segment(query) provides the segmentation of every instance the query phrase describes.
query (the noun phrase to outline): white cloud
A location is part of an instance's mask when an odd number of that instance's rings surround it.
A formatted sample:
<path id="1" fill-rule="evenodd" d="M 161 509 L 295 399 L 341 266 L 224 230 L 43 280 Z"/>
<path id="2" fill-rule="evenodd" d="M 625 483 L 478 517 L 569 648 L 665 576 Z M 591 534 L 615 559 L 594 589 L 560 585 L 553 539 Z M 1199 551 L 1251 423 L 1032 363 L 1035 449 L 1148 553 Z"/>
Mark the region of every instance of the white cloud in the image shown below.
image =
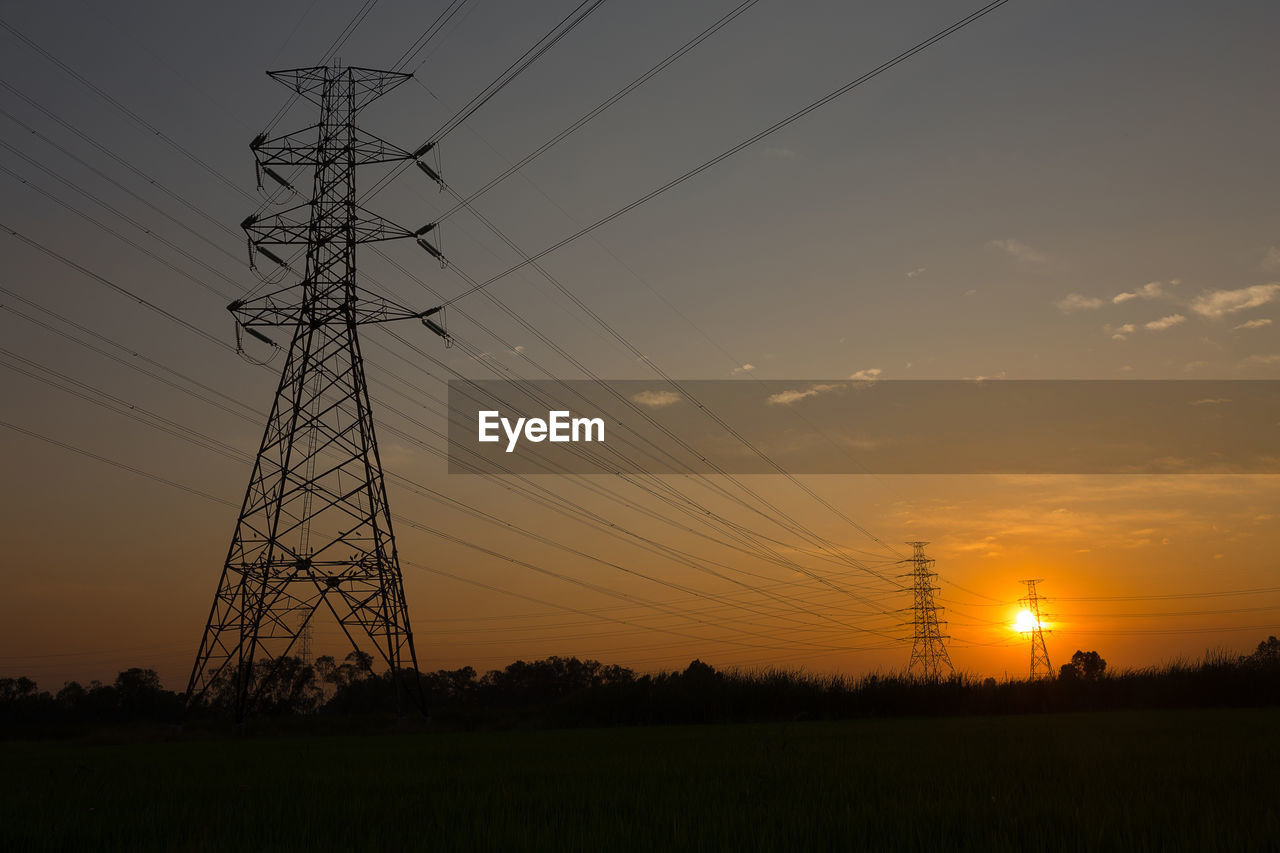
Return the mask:
<path id="1" fill-rule="evenodd" d="M 995 239 L 988 241 L 987 247 L 1002 250 L 1020 262 L 1031 264 L 1042 264 L 1048 259 L 1043 253 L 1015 239 L 1009 238 L 1007 239 Z"/>
<path id="2" fill-rule="evenodd" d="M 731 370 L 731 375 L 738 375 L 751 372 L 756 369 L 754 365 L 749 363 L 746 363 Z"/>
<path id="3" fill-rule="evenodd" d="M 1057 302 L 1056 306 L 1065 313 L 1071 313 L 1083 310 L 1094 310 L 1100 308 L 1103 303 L 1103 299 L 1096 297 L 1087 297 L 1083 295 L 1075 293 L 1071 293 Z"/>
<path id="4" fill-rule="evenodd" d="M 789 405 L 810 397 L 815 397 L 822 394 L 842 388 L 843 386 L 836 384 L 817 384 L 802 391 L 793 389 L 777 393 L 769 396 L 767 401 L 769 405 Z"/>
<path id="5" fill-rule="evenodd" d="M 1145 324 L 1144 328 L 1153 331 L 1159 331 L 1168 329 L 1186 322 L 1186 317 L 1180 314 L 1173 314 Z"/>
<path id="6" fill-rule="evenodd" d="M 856 381 L 874 381 L 884 372 L 879 368 L 871 368 L 855 371 L 849 378 Z"/>
<path id="7" fill-rule="evenodd" d="M 1257 318 L 1240 324 L 1234 327 L 1235 330 L 1244 330 L 1262 328 L 1271 325 L 1273 321 L 1269 318 Z"/>
<path id="8" fill-rule="evenodd" d="M 1133 291 L 1123 292 L 1118 294 L 1112 298 L 1112 303 L 1119 304 L 1135 299 L 1153 299 L 1162 297 L 1166 295 L 1163 289 L 1163 284 L 1157 280 L 1146 284 L 1144 286 Z"/>
<path id="9" fill-rule="evenodd" d="M 1280 297 L 1280 284 L 1275 282 L 1231 290 L 1207 291 L 1194 299 L 1190 307 L 1198 314 L 1213 319 L 1218 319 L 1226 315 L 1269 303 Z"/>
<path id="10" fill-rule="evenodd" d="M 905 274 L 909 278 L 915 278 L 921 275 L 926 271 L 926 267 L 921 267 L 909 271 Z"/>
<path id="11" fill-rule="evenodd" d="M 1269 247 L 1260 265 L 1264 269 L 1269 271 L 1280 270 L 1280 247 Z"/>
<path id="12" fill-rule="evenodd" d="M 660 391 L 644 390 L 631 396 L 631 400 L 641 405 L 656 408 L 666 407 L 679 402 L 682 398 L 678 393 L 664 390 Z"/>
<path id="13" fill-rule="evenodd" d="M 1104 330 L 1112 332 L 1112 339 L 1120 341 L 1126 340 L 1128 335 L 1133 334 L 1136 330 L 1135 324 L 1128 323 L 1117 327 L 1104 326 Z"/>
<path id="14" fill-rule="evenodd" d="M 1280 365 L 1280 354 L 1255 354 L 1243 360 L 1242 366 L 1253 365 Z"/>

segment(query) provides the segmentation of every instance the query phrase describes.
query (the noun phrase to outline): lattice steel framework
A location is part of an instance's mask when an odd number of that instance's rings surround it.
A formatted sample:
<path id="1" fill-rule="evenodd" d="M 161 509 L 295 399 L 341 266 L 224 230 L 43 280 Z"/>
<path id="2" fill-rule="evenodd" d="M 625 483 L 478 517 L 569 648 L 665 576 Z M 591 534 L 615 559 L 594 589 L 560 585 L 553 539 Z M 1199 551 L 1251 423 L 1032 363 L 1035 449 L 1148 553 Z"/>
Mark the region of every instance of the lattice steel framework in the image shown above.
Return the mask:
<path id="1" fill-rule="evenodd" d="M 260 173 L 289 186 L 273 167 L 314 167 L 311 201 L 268 217 L 251 216 L 242 223 L 250 241 L 251 265 L 255 252 L 283 266 L 285 262 L 265 246 L 306 245 L 305 270 L 300 283 L 228 306 L 238 323 L 256 337 L 268 340 L 256 327 L 292 327 L 292 340 L 188 686 L 188 703 L 209 699 L 211 689 L 232 703 L 238 720 L 251 709 L 283 657 L 308 644 L 314 614 L 330 613 L 355 649 L 367 641 L 392 672 L 417 671 L 417 661 L 373 422 L 357 328 L 362 324 L 417 318 L 443 336 L 443 329 L 425 318 L 435 311 L 414 312 L 357 286 L 355 253 L 360 242 L 419 237 L 432 226 L 411 232 L 366 211 L 356 203 L 356 170 L 360 165 L 418 159 L 425 151 L 410 153 L 358 129 L 355 118 L 364 106 L 409 79 L 412 75 L 350 67 L 316 67 L 269 73 L 321 109 L 317 125 L 270 139 L 263 133 L 251 143 Z M 423 248 L 440 257 L 434 247 L 419 238 Z"/>
<path id="2" fill-rule="evenodd" d="M 950 636 L 941 632 L 946 622 L 940 622 L 938 616 L 943 609 L 937 606 L 934 600 L 934 594 L 939 588 L 933 584 L 938 574 L 932 570 L 936 562 L 924 554 L 924 547 L 929 543 L 925 541 L 907 542 L 913 549 L 913 555 L 909 560 L 913 570 L 903 577 L 912 577 L 913 587 L 912 625 L 913 629 L 913 643 L 907 675 L 929 681 L 937 681 L 954 671 L 944 640 Z"/>
<path id="3" fill-rule="evenodd" d="M 1021 581 L 1027 586 L 1027 596 L 1022 602 L 1032 617 L 1033 625 L 1029 632 L 1031 641 L 1030 678 L 1034 680 L 1053 677 L 1054 675 L 1045 644 L 1041 622 L 1042 618 L 1040 607 L 1041 600 L 1035 586 L 1044 579 L 1030 579 Z"/>

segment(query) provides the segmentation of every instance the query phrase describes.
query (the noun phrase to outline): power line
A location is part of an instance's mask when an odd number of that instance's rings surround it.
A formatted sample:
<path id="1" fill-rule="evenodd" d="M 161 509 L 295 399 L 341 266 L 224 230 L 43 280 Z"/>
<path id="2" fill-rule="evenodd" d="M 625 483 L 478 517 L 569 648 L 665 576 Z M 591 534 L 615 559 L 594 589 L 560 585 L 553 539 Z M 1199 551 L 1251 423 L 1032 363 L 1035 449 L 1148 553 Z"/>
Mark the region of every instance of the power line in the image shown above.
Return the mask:
<path id="1" fill-rule="evenodd" d="M 477 190 L 473 191 L 439 216 L 436 221 L 443 221 L 460 209 L 479 198 L 536 159 L 654 77 L 717 33 L 727 25 L 756 4 L 760 0 L 745 0 L 690 40 L 592 109 Z"/>
<path id="2" fill-rule="evenodd" d="M 152 418 L 159 418 L 154 413 L 146 412 L 145 410 L 141 410 L 131 404 L 114 398 L 110 398 L 125 408 L 125 411 L 121 411 L 120 409 L 112 409 L 126 415 L 134 418 L 140 420 L 145 423 L 150 423 L 141 416 L 145 415 Z M 215 440 L 208 436 L 201 433 L 197 433 L 195 434 L 204 440 L 204 445 L 219 452 L 225 453 L 229 451 L 234 452 L 229 446 Z M 88 397 L 85 397 L 84 394 L 73 391 L 75 390 L 68 389 L 64 386 L 55 386 L 57 387 L 61 387 L 65 390 L 69 390 L 70 392 L 80 396 L 85 399 L 90 399 L 91 402 L 97 402 L 101 404 L 101 401 L 93 400 Z M 175 433 L 171 430 L 164 427 L 159 427 L 161 428 L 178 436 L 178 437 L 187 438 L 188 436 Z M 857 626 L 853 626 L 843 625 L 843 627 L 849 628 L 855 630 L 864 630 Z M 69 380 L 69 378 L 63 375 L 59 374 L 54 375 L 60 376 L 63 380 L 70 381 L 74 382 L 74 380 Z M 444 496 L 439 494 L 440 493 L 430 492 L 438 498 L 444 499 Z M 704 569 L 705 567 L 698 566 L 692 563 L 687 563 L 696 568 Z M 588 555 L 582 554 L 574 549 L 568 549 L 576 553 L 578 553 L 582 556 L 590 556 Z M 666 583 L 659 580 L 652 578 L 646 578 L 655 582 Z M 86 390 L 95 390 L 81 384 L 81 387 Z M 481 515 L 486 516 L 492 520 L 496 520 L 490 515 L 481 513 Z M 615 565 L 614 568 L 619 568 L 624 571 L 628 571 L 625 568 Z M 463 506 L 458 502 L 447 499 L 459 506 Z M 520 531 L 526 535 L 532 535 L 528 531 Z M 221 449 L 215 447 L 209 446 L 213 444 L 219 445 Z M 680 587 L 672 587 L 675 588 L 679 588 L 683 591 L 687 591 Z M 471 508 L 467 507 L 463 507 L 464 509 L 471 510 Z M 508 523 L 506 523 L 508 527 L 514 527 Z M 173 422 L 168 422 L 171 426 L 174 425 Z M 744 584 L 745 587 L 750 588 L 752 587 Z M 811 613 L 811 615 L 819 615 L 821 614 Z M 20 358 L 22 357 L 15 356 L 14 357 Z M 102 395 L 108 397 L 110 395 Z M 148 424 L 154 426 L 156 424 Z M 843 624 L 837 622 L 837 624 Z M 35 378 L 40 378 L 38 377 L 32 377 Z M 199 441 L 196 443 L 200 443 Z"/>
<path id="3" fill-rule="evenodd" d="M 201 490 L 119 461 L 111 459 L 88 450 L 60 441 L 49 436 L 34 432 L 6 421 L 0 421 L 0 426 L 29 437 L 132 473 L 160 483 L 232 508 L 237 508 L 234 503 Z"/>
<path id="4" fill-rule="evenodd" d="M 144 249 L 141 249 L 141 247 L 137 247 L 136 244 L 130 244 L 135 246 L 135 248 L 139 248 L 142 251 L 146 252 L 148 254 L 152 254 Z M 699 566 L 695 566 L 695 567 L 700 569 L 703 567 Z M 119 235 L 117 234 L 117 236 L 121 236 Z M 111 232 L 114 233 L 116 232 Z M 25 301 L 27 300 L 22 300 Z M 655 544 L 657 544 L 656 542 Z M 691 563 L 690 565 L 692 565 Z M 735 570 L 737 570 L 736 568 Z M 687 561 L 686 562 L 687 564 Z"/>
<path id="5" fill-rule="evenodd" d="M 494 96 L 530 67 L 549 50 L 600 6 L 606 0 L 584 0 L 572 11 L 461 108 L 416 150 L 419 156 L 436 147 L 454 129 L 477 111 Z M 402 164 L 391 171 L 371 187 L 362 201 L 371 198 L 408 168 L 408 164 Z"/>
<path id="6" fill-rule="evenodd" d="M 1280 586 L 1245 589 L 1146 595 L 1092 596 L 1055 596 L 1054 601 L 1071 602 L 1141 601 L 1172 600 L 1265 594 L 1270 593 L 1280 592 Z"/>
<path id="7" fill-rule="evenodd" d="M 606 0 L 584 0 L 578 6 L 480 92 L 461 108 L 434 133 L 428 139 L 426 144 L 437 145 L 454 129 L 477 111 L 532 65 L 556 44 L 584 21 L 603 4 Z"/>
<path id="8" fill-rule="evenodd" d="M 981 18 L 1010 1 L 995 0 L 873 69 L 721 153 L 552 245 L 531 255 L 504 271 L 476 284 L 445 302 L 445 307 L 475 293 L 550 254 L 686 181 L 825 105 Z"/>
<path id="9" fill-rule="evenodd" d="M 58 116 L 40 103 L 14 87 L 7 81 L 0 79 L 0 87 L 2 87 L 59 125 L 137 176 L 148 184 L 158 189 L 218 229 L 238 240 L 242 238 L 221 221 L 215 218 L 114 152 L 109 149 L 96 139 L 73 124 Z M 242 191 L 242 195 L 252 199 L 248 194 Z"/>
<path id="10" fill-rule="evenodd" d="M 455 543 L 494 557 L 498 557 L 517 564 L 536 572 L 575 585 L 584 587 L 596 592 L 657 610 L 668 616 L 676 616 L 710 627 L 731 627 L 709 622 L 688 611 L 676 610 L 669 606 L 625 593 L 618 592 L 594 583 L 578 579 L 560 572 L 546 569 L 529 562 L 496 552 L 491 549 L 401 515 L 395 515 L 397 521 Z M 39 438 L 57 446 L 132 472 L 148 478 L 218 502 L 228 506 L 236 506 L 230 502 L 205 492 L 91 452 L 32 432 L 3 421 L 1 425 L 30 436 Z M 193 436 L 185 436 L 167 429 L 162 425 L 151 422 L 142 417 L 134 417 L 141 422 L 189 440 L 233 458 L 244 459 L 244 455 L 225 444 L 205 434 L 183 427 Z M 738 603 L 720 601 L 720 596 L 712 596 L 671 583 L 655 581 L 695 597 L 718 602 L 732 609 L 744 606 Z M 748 635 L 775 641 L 781 649 L 786 647 L 786 641 L 769 634 L 733 625 L 732 630 Z M 857 630 L 893 639 L 888 635 L 869 629 L 843 624 L 836 621 L 836 627 Z M 656 580 L 604 560 L 605 564 L 650 580 Z M 89 401 L 101 405 L 107 405 L 103 401 L 76 394 Z M 595 558 L 575 550 L 580 555 L 601 563 L 600 558 Z M 805 622 L 807 630 L 815 630 L 819 627 Z M 805 646 L 815 645 L 806 641 L 793 641 Z M 764 614 L 754 611 L 759 615 L 768 615 L 776 619 L 778 614 Z M 139 413 L 157 417 L 152 414 L 139 409 Z M 745 644 L 750 647 L 759 648 L 758 644 Z M 657 626 L 636 626 L 652 629 Z M 722 640 L 718 642 L 734 642 L 727 640 Z M 127 411 L 120 413 L 128 415 Z"/>
<path id="11" fill-rule="evenodd" d="M 189 157 L 195 157 L 191 153 L 182 149 L 180 144 L 173 140 L 167 137 L 162 137 L 173 147 L 182 150 L 185 155 Z M 111 101 L 119 108 L 125 110 L 126 114 L 136 121 L 141 119 L 137 115 L 130 112 L 117 101 Z M 243 191 L 240 192 L 247 196 L 248 194 Z M 95 88 L 94 91 L 101 92 Z M 144 123 L 144 126 L 149 126 Z M 75 73 L 70 71 L 68 73 Z M 523 67 L 529 67 L 527 65 Z"/>
<path id="12" fill-rule="evenodd" d="M 34 379 L 44 382 L 80 398 L 236 461 L 247 461 L 245 455 L 226 443 L 87 385 L 0 347 L 0 355 L 19 361 L 50 375 L 41 376 L 11 365 L 3 365 Z M 476 509 L 436 491 L 397 477 L 416 494 L 423 494 L 476 518 L 490 522 L 549 546 L 617 570 L 698 598 L 726 604 L 723 596 L 707 593 L 654 577 L 549 538 Z M 763 594 L 777 603 L 787 605 L 816 618 L 825 619 L 842 629 L 876 633 L 862 627 L 847 624 L 831 617 L 827 611 L 816 611 L 770 594 L 764 589 L 735 581 L 746 590 Z M 729 606 L 772 618 L 786 618 L 776 614 L 769 614 L 742 602 L 728 602 Z M 396 514 L 395 519 L 439 536 L 444 536 L 440 531 Z M 811 627 L 811 623 L 790 619 L 788 621 Z M 713 576 L 725 580 L 733 580 L 715 572 L 710 572 Z M 705 571 L 705 567 L 689 562 L 688 566 Z"/>
<path id="13" fill-rule="evenodd" d="M 188 233 L 230 258 L 239 261 L 238 257 L 210 239 L 202 232 L 186 224 L 179 219 L 143 197 L 64 147 L 0 107 L 0 113 L 13 122 L 26 130 L 44 144 L 53 148 L 137 201 L 165 218 Z M 49 172 L 47 168 L 8 144 L 0 141 L 7 148 L 44 171 Z M 98 197 L 90 194 L 77 184 L 68 184 L 76 189 L 105 205 Z M 55 175 L 61 181 L 66 181 L 62 177 Z"/>
<path id="14" fill-rule="evenodd" d="M 470 0 L 452 0 L 449 4 L 417 39 L 405 51 L 392 67 L 392 71 L 402 71 L 417 58 L 418 54 L 425 49 L 428 44 Z M 418 65 L 411 73 L 415 74 L 422 65 Z"/>
<path id="15" fill-rule="evenodd" d="M 135 123 L 151 132 L 154 136 L 164 141 L 216 179 L 238 193 L 243 192 L 237 185 L 206 161 L 191 152 L 141 116 L 63 61 L 15 28 L 0 17 L 0 26 L 32 50 L 38 53 L 69 75 L 132 119 Z"/>
<path id="16" fill-rule="evenodd" d="M 59 252 L 36 241 L 1 223 L 0 229 L 7 232 L 12 236 L 31 247 L 94 280 L 106 287 L 138 303 L 180 325 L 204 339 L 223 349 L 233 349 L 227 343 L 145 298 L 73 261 Z"/>

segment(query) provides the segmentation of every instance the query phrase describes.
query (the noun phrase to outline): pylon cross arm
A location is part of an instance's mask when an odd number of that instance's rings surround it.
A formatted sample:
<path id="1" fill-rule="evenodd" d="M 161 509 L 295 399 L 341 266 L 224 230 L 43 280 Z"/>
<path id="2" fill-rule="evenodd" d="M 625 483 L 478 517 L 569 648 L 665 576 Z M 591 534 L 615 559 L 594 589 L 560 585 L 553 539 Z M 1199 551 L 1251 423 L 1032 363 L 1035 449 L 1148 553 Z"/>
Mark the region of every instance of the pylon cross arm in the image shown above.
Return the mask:
<path id="1" fill-rule="evenodd" d="M 273 138 L 256 137 L 250 144 L 260 166 L 312 166 L 323 165 L 324 159 L 333 155 L 315 139 L 319 125 L 311 126 Z M 410 152 L 392 143 L 354 126 L 350 131 L 351 136 L 343 152 L 350 151 L 356 165 L 395 162 L 415 159 Z"/>
<path id="2" fill-rule="evenodd" d="M 345 77 L 354 91 L 352 111 L 358 110 L 373 100 L 413 78 L 412 74 L 351 66 L 342 68 L 319 66 L 266 72 L 269 76 L 285 85 L 314 104 L 322 106 L 325 89 L 337 79 Z"/>
<path id="3" fill-rule="evenodd" d="M 241 325 L 247 328 L 259 326 L 294 326 L 302 319 L 306 288 L 305 283 L 300 283 L 254 298 L 232 302 L 227 308 Z M 424 311 L 408 308 L 356 285 L 349 288 L 351 298 L 333 306 L 329 311 L 330 317 L 325 317 L 322 312 L 315 318 L 319 322 L 328 321 L 345 323 L 348 311 L 358 325 L 385 323 L 409 319 L 421 319 L 434 313 L 437 309 Z M 312 314 L 316 314 L 316 308 L 311 308 Z"/>
<path id="4" fill-rule="evenodd" d="M 307 245 L 317 238 L 334 240 L 346 238 L 349 231 L 353 243 L 366 243 L 414 237 L 416 233 L 356 205 L 360 215 L 355 221 L 341 223 L 334 228 L 335 233 L 314 235 L 313 230 L 315 222 L 311 214 L 312 204 L 299 205 L 271 216 L 263 217 L 249 216 L 241 224 L 253 245 Z"/>

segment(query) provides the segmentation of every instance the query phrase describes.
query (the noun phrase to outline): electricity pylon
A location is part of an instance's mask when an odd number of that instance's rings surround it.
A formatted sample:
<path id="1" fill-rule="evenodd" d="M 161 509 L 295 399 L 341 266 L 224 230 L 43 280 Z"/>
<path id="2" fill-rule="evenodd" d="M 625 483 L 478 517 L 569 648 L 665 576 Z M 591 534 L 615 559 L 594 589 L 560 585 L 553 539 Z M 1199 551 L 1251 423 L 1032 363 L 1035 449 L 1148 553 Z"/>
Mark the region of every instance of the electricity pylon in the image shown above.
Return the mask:
<path id="1" fill-rule="evenodd" d="M 400 699 L 402 670 L 418 685 L 416 656 L 372 416 L 357 329 L 360 325 L 416 318 L 449 341 L 443 328 L 426 318 L 440 309 L 415 313 L 355 284 L 357 244 L 410 237 L 438 259 L 441 253 L 422 237 L 432 226 L 410 231 L 365 210 L 356 203 L 356 168 L 367 164 L 419 159 L 431 146 L 411 153 L 357 128 L 357 113 L 369 103 L 409 79 L 412 75 L 352 67 L 315 67 L 269 73 L 320 109 L 318 124 L 270 139 L 263 133 L 251 142 L 259 173 L 292 190 L 276 168 L 306 166 L 315 168 L 310 200 L 273 216 L 251 216 L 241 223 L 249 238 L 251 267 L 256 253 L 283 267 L 287 262 L 266 246 L 305 245 L 305 270 L 299 283 L 229 305 L 239 328 L 275 346 L 257 327 L 291 327 L 291 343 L 187 689 L 188 705 L 207 700 L 212 692 L 232 706 L 241 721 L 296 644 L 307 654 L 312 620 L 318 611 L 330 614 L 357 651 L 365 640 L 392 672 Z"/>
<path id="2" fill-rule="evenodd" d="M 1034 680 L 1054 677 L 1043 635 L 1041 621 L 1040 600 L 1036 588 L 1036 584 L 1044 579 L 1031 579 L 1021 581 L 1027 586 L 1027 596 L 1023 601 L 1032 617 L 1033 623 L 1030 631 L 1031 641 L 1030 678 Z"/>
<path id="3" fill-rule="evenodd" d="M 913 644 L 907 674 L 928 681 L 939 681 L 943 676 L 943 669 L 948 676 L 954 671 L 944 640 L 949 637 L 940 630 L 947 623 L 939 621 L 938 615 L 941 610 L 934 602 L 934 594 L 939 588 L 933 584 L 938 573 L 932 571 L 935 561 L 924 554 L 924 547 L 930 543 L 923 541 L 906 542 L 913 547 L 913 554 L 909 561 L 912 565 L 912 571 L 903 577 L 913 578 L 913 604 L 912 608 Z"/>

